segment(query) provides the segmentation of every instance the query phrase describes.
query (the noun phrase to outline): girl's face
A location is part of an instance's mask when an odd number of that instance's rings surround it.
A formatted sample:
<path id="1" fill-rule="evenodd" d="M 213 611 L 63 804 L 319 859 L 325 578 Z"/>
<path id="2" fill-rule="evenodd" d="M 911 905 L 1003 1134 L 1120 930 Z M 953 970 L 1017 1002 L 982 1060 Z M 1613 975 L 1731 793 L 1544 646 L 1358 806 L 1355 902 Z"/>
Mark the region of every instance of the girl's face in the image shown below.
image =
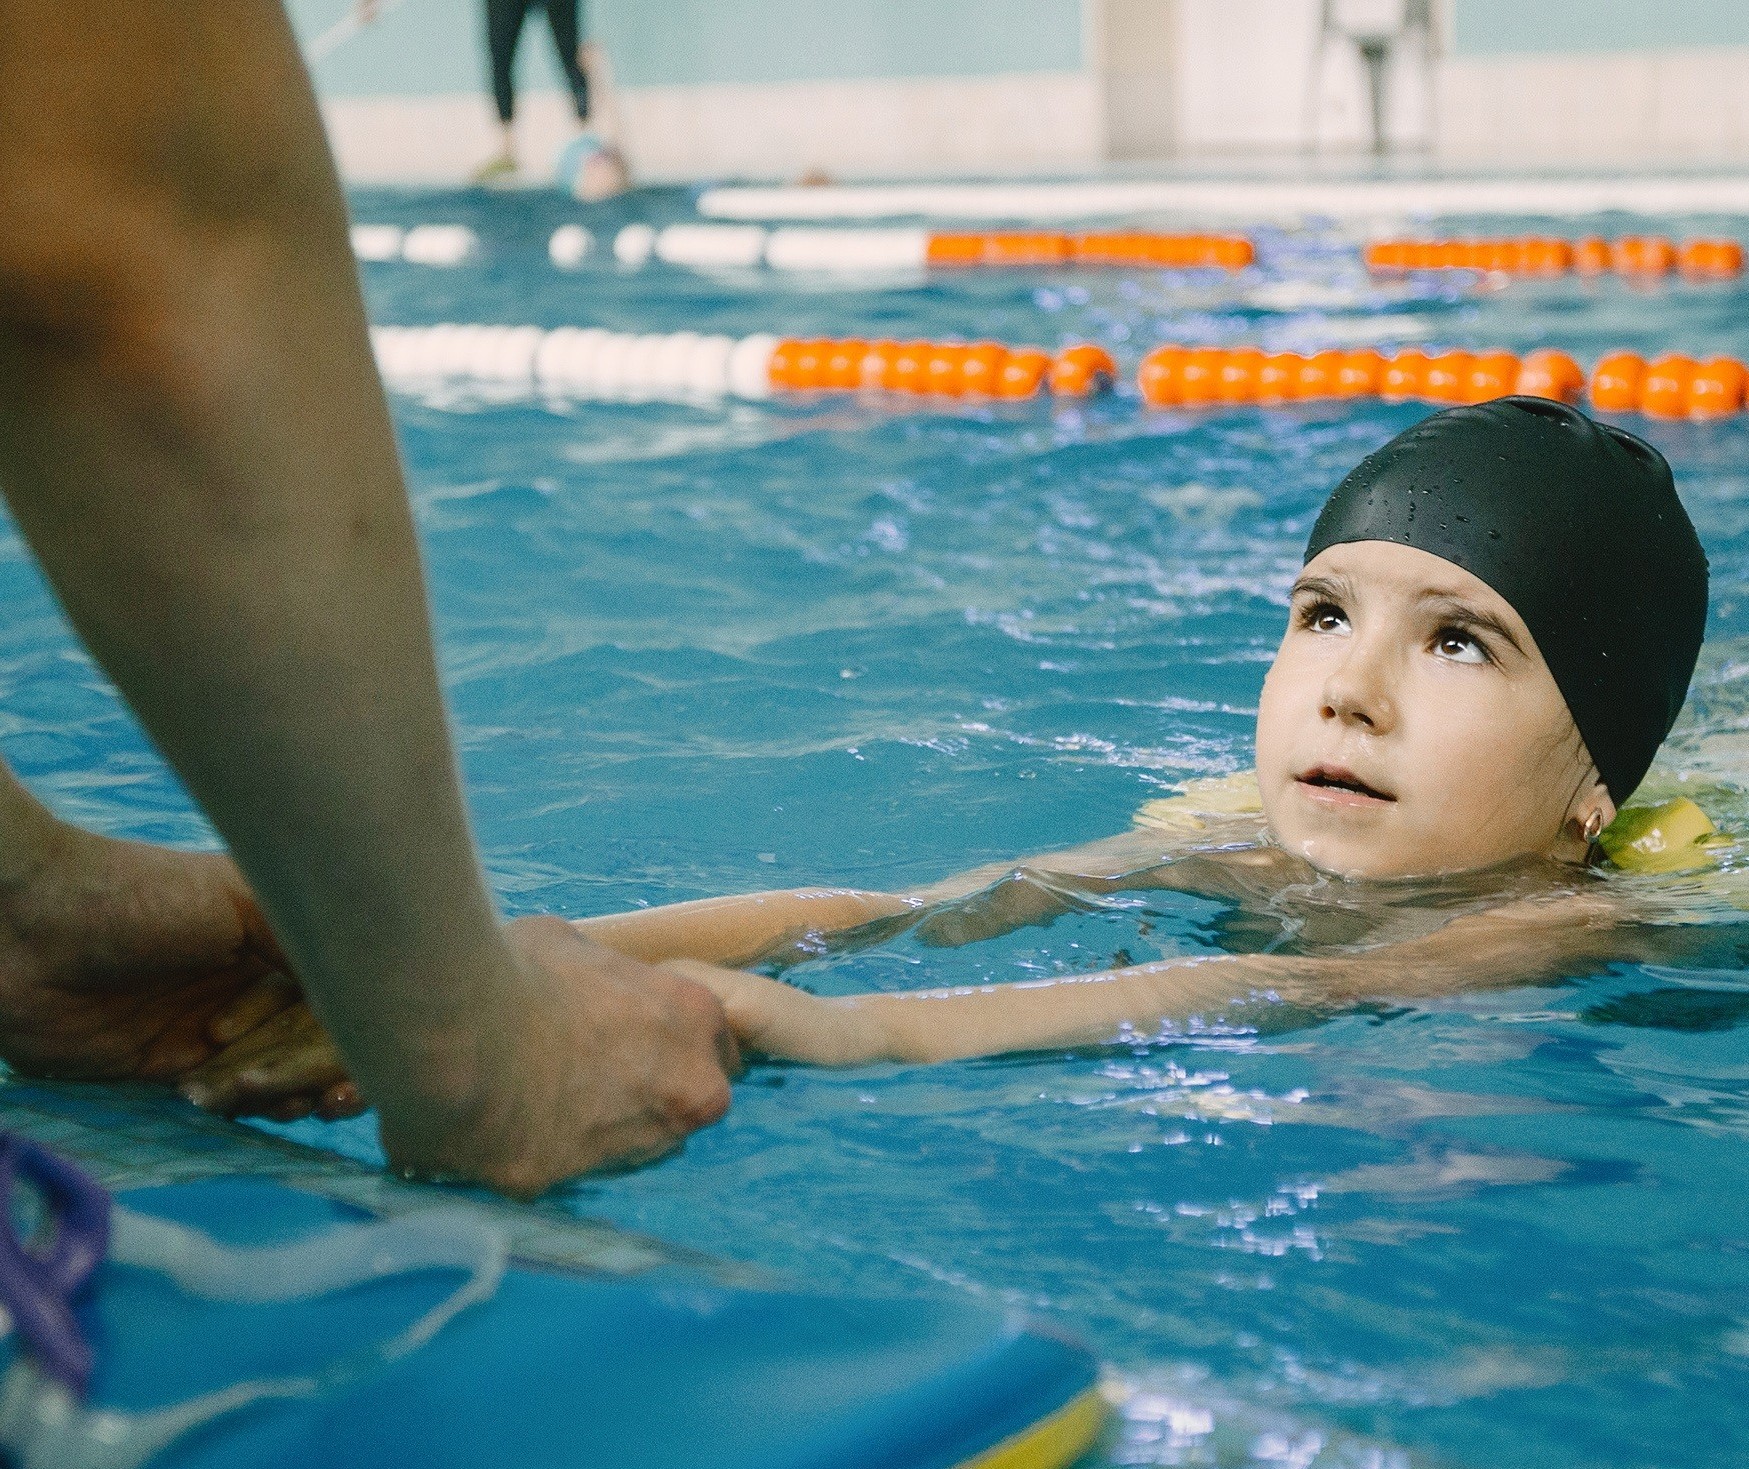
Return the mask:
<path id="1" fill-rule="evenodd" d="M 1595 810 L 1606 824 L 1615 814 L 1552 675 L 1518 614 L 1477 577 L 1427 552 L 1382 541 L 1331 546 L 1306 565 L 1293 591 L 1289 626 L 1263 688 L 1257 727 L 1257 766 L 1264 810 L 1277 842 L 1323 870 L 1352 877 L 1386 878 L 1472 869 L 1527 856 L 1582 857 L 1580 830 Z"/>

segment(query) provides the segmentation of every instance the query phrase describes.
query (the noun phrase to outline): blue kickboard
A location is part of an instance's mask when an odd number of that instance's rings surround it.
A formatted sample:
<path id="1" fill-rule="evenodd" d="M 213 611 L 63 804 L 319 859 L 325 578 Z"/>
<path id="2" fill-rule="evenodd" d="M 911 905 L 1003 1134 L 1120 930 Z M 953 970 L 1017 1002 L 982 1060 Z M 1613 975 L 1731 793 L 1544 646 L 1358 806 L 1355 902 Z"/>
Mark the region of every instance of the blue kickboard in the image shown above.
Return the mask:
<path id="1" fill-rule="evenodd" d="M 257 1405 L 197 1431 L 152 1462 L 167 1469 L 374 1469 L 378 1466 L 661 1469 L 955 1469 L 1061 1410 L 1095 1385 L 1097 1367 L 1084 1349 L 997 1312 L 954 1302 L 845 1298 L 726 1287 L 673 1267 L 626 1279 L 512 1268 L 493 1299 L 468 1309 L 412 1355 L 314 1400 Z M 454 1289 L 456 1274 L 433 1271 L 369 1284 L 326 1298 L 271 1306 L 200 1302 L 154 1272 L 106 1263 L 80 1309 L 98 1356 L 91 1403 L 139 1411 L 251 1377 L 302 1373 L 398 1330 Z M 279 1242 L 366 1217 L 352 1208 L 267 1180 L 238 1177 L 141 1189 L 120 1196 L 128 1207 L 191 1225 L 233 1246 Z"/>

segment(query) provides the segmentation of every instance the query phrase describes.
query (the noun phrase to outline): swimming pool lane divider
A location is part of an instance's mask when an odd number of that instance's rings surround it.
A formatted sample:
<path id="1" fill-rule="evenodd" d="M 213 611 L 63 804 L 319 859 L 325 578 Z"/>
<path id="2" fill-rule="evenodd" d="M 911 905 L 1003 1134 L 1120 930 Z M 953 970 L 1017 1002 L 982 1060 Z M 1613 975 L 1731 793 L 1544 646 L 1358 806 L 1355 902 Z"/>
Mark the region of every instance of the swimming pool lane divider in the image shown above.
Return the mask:
<path id="1" fill-rule="evenodd" d="M 1112 388 L 1118 376 L 1115 361 L 1105 348 L 1083 342 L 1057 350 L 1005 344 L 709 335 L 696 333 L 628 334 L 593 328 L 445 324 L 372 328 L 373 345 L 384 379 L 397 386 L 452 382 L 604 401 L 759 400 L 788 393 L 881 392 L 914 398 L 1025 401 L 1045 392 L 1056 398 L 1080 399 Z M 1545 348 L 1521 357 L 1508 351 L 1340 350 L 1268 353 L 1257 347 L 1198 347 L 1169 344 L 1153 349 L 1140 363 L 1135 386 L 1149 407 L 1209 407 L 1365 398 L 1461 405 L 1517 392 L 1575 402 L 1585 395 L 1599 412 L 1638 412 L 1670 419 L 1727 417 L 1745 410 L 1749 369 L 1738 359 L 1666 354 L 1650 360 L 1629 351 L 1606 354 L 1587 373 L 1569 353 Z"/>
<path id="2" fill-rule="evenodd" d="M 1640 279 L 1664 276 L 1678 269 L 1685 275 L 1706 279 L 1726 279 L 1742 274 L 1746 256 L 1741 242 L 1724 238 L 1693 238 L 1679 244 L 1665 236 L 1628 236 L 1613 240 L 1590 234 L 1575 240 L 1538 236 L 1498 238 L 1390 239 L 1372 241 L 1362 251 L 1366 266 L 1379 273 L 1458 269 L 1511 275 L 1558 276 L 1567 274 L 1596 275 L 1612 272 Z"/>
<path id="3" fill-rule="evenodd" d="M 627 334 L 592 328 L 442 324 L 428 327 L 375 326 L 371 340 L 383 378 L 397 386 L 449 382 L 604 401 L 684 401 L 769 398 L 773 393 L 878 390 L 913 396 L 1026 400 L 1046 390 L 1057 397 L 1084 397 L 1110 388 L 1116 380 L 1116 364 L 1106 349 L 1090 344 L 1071 345 L 1053 353 L 1037 347 L 1009 347 L 996 343 L 867 342 L 861 339 L 782 339 L 767 333 L 738 338 L 695 333 Z"/>
<path id="4" fill-rule="evenodd" d="M 1128 230 L 1073 234 L 1045 231 L 932 232 L 915 229 L 768 229 L 758 225 L 676 224 L 661 229 L 635 223 L 616 232 L 611 249 L 619 264 L 637 269 L 651 261 L 700 270 L 765 266 L 773 270 L 863 272 L 988 267 L 1244 268 L 1257 260 L 1254 243 L 1242 236 Z M 1364 263 L 1377 273 L 1447 270 L 1526 276 L 1617 273 L 1644 281 L 1679 270 L 1690 278 L 1725 279 L 1742 274 L 1745 252 L 1741 242 L 1726 238 L 1695 238 L 1678 243 L 1662 236 L 1556 238 L 1538 236 L 1485 239 L 1392 239 L 1373 241 L 1362 248 Z M 429 223 L 408 227 L 363 223 L 352 228 L 353 251 L 363 261 L 454 267 L 478 258 L 483 248 L 478 234 L 466 225 Z M 596 251 L 595 237 L 584 225 L 563 224 L 549 237 L 548 256 L 561 269 L 576 269 Z"/>
<path id="5" fill-rule="evenodd" d="M 1215 348 L 1166 345 L 1151 351 L 1140 364 L 1136 387 L 1149 407 L 1216 407 L 1244 404 L 1273 405 L 1296 401 L 1377 398 L 1389 401 L 1425 401 L 1445 405 L 1476 403 L 1515 393 L 1577 403 L 1583 394 L 1599 412 L 1637 412 L 1664 419 L 1714 418 L 1743 412 L 1749 371 L 1741 361 L 1723 356 L 1702 362 L 1684 354 L 1667 354 L 1650 361 L 1632 352 L 1607 353 L 1587 374 L 1570 354 L 1554 349 L 1537 350 L 1522 358 L 1508 351 L 1454 351 L 1433 355 L 1414 347 L 1388 355 L 1372 349 L 1315 353 L 1267 353 L 1256 347 Z"/>
<path id="6" fill-rule="evenodd" d="M 1480 215 L 1576 216 L 1619 210 L 1651 215 L 1749 214 L 1749 175 L 1636 176 L 1618 173 L 1593 178 L 1216 179 L 758 187 L 726 186 L 706 190 L 698 199 L 697 210 L 705 218 L 746 221 L 911 218 L 1043 222 L 1173 213 L 1228 219 Z"/>
<path id="7" fill-rule="evenodd" d="M 658 228 L 642 223 L 623 226 L 612 239 L 611 253 L 619 265 L 637 268 L 651 261 L 698 270 L 763 267 L 781 271 L 881 272 L 937 268 L 1052 266 L 1157 267 L 1241 269 L 1255 260 L 1253 243 L 1241 236 L 1124 231 L 1078 234 L 1033 231 L 935 232 L 912 229 L 767 229 L 763 226 L 683 223 Z M 451 267 L 476 259 L 483 251 L 479 235 L 466 225 L 429 223 L 406 228 L 384 224 L 357 224 L 350 230 L 354 253 L 360 260 Z M 575 222 L 558 227 L 548 239 L 548 257 L 560 268 L 575 269 L 596 252 L 596 237 L 587 227 Z"/>
<path id="8" fill-rule="evenodd" d="M 1255 261 L 1252 241 L 1241 236 L 1174 233 L 1135 230 L 1077 234 L 1043 231 L 934 232 L 920 229 L 767 228 L 756 224 L 682 223 L 658 229 L 642 223 L 625 226 L 613 238 L 612 253 L 621 265 L 641 266 L 653 258 L 665 264 L 700 269 L 765 267 L 782 271 L 840 271 L 865 272 L 938 268 L 1082 266 L 1214 267 L 1237 271 Z M 593 247 L 587 231 L 574 223 L 556 230 L 549 243 L 549 257 L 562 268 L 579 265 Z"/>

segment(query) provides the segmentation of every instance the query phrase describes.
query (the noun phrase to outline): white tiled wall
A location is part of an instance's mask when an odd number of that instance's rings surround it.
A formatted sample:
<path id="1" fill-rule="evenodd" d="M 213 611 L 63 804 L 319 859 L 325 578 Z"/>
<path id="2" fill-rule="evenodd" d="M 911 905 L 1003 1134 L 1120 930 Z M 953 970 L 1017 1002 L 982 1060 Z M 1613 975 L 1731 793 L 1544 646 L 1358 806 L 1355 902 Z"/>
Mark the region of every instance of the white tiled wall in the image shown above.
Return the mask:
<path id="1" fill-rule="evenodd" d="M 1099 164 L 1103 150 L 1100 92 L 1094 77 L 1080 73 L 1037 73 L 1014 76 L 622 89 L 616 98 L 622 137 L 635 176 L 646 182 L 725 178 L 785 179 L 817 169 L 842 178 L 936 173 L 991 174 L 1084 170 Z M 430 97 L 327 100 L 323 108 L 342 173 L 352 183 L 456 183 L 496 148 L 496 124 L 487 99 L 474 93 Z M 542 178 L 575 128 L 566 99 L 557 93 L 531 93 L 520 100 L 516 127 L 519 154 L 528 177 Z"/>
<path id="2" fill-rule="evenodd" d="M 1749 164 L 1749 48 L 1718 48 L 1596 55 L 1537 55 L 1447 59 L 1439 69 L 1440 155 L 1455 162 L 1500 165 L 1593 165 L 1680 166 L 1692 164 Z"/>
<path id="3" fill-rule="evenodd" d="M 814 168 L 845 177 L 940 173 L 1082 170 L 1100 161 L 1103 141 L 1098 89 L 1091 75 L 1073 72 L 963 78 L 936 78 L 626 89 L 619 97 L 629 155 L 639 176 L 653 179 L 733 175 L 790 177 Z"/>

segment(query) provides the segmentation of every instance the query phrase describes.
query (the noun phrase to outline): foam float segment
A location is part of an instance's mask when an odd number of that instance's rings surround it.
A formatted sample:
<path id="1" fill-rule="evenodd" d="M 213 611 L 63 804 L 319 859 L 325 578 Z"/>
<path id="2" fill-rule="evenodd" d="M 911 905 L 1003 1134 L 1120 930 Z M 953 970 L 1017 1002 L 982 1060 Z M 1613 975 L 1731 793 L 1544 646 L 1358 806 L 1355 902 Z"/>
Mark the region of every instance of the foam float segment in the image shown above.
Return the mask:
<path id="1" fill-rule="evenodd" d="M 312 1399 L 258 1404 L 195 1431 L 152 1460 L 154 1469 L 338 1469 L 611 1466 L 628 1469 L 1060 1469 L 1087 1448 L 1103 1418 L 1094 1361 L 1082 1348 L 1010 1315 L 958 1301 L 858 1299 L 724 1285 L 685 1267 L 667 1266 L 633 1277 L 553 1272 L 513 1265 L 491 1299 L 468 1307 L 419 1349 Z M 429 1271 L 371 1282 L 328 1297 L 263 1306 L 196 1300 L 157 1273 L 111 1262 L 101 1267 L 80 1313 L 98 1356 L 90 1406 L 141 1411 L 250 1378 L 299 1374 L 400 1330 L 454 1288 L 453 1272 Z M 224 1178 L 131 1190 L 118 1197 L 128 1208 L 189 1225 L 232 1247 L 283 1242 L 367 1217 L 351 1207 L 262 1178 Z"/>

